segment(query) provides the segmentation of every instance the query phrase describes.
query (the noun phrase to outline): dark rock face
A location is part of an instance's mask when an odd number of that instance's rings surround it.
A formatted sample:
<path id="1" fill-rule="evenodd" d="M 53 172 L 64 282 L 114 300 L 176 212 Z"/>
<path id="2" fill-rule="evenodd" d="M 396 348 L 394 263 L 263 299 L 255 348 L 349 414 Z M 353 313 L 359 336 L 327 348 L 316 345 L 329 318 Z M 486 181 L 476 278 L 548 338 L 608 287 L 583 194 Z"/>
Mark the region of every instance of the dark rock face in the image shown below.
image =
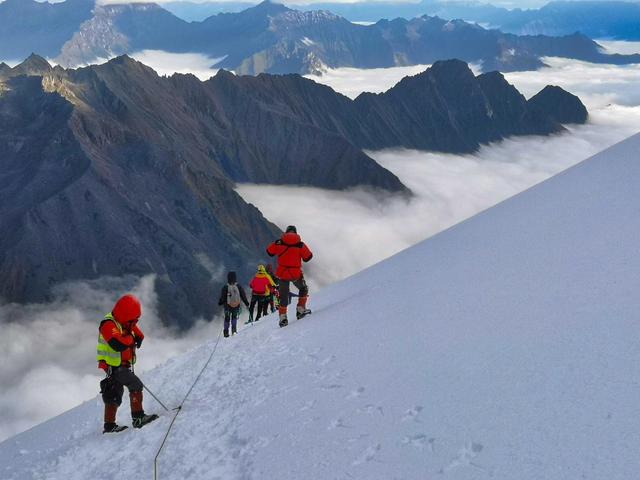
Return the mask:
<path id="1" fill-rule="evenodd" d="M 557 86 L 546 86 L 545 88 L 529 100 L 528 104 L 532 110 L 548 116 L 560 123 L 571 124 L 581 124 L 585 123 L 588 117 L 588 112 L 578 97 L 565 91 L 561 88 Z"/>
<path id="2" fill-rule="evenodd" d="M 162 317 L 166 322 L 186 326 L 199 317 L 209 318 L 216 308 L 218 290 L 228 269 L 236 270 L 246 282 L 258 262 L 265 262 L 264 248 L 280 231 L 233 191 L 233 181 L 310 185 L 333 189 L 367 186 L 407 195 L 411 194 L 397 178 L 363 153 L 360 148 L 408 147 L 467 153 L 480 144 L 514 134 L 560 132 L 558 112 L 547 107 L 550 94 L 554 105 L 563 94 L 554 90 L 531 101 L 536 107 L 533 113 L 524 98 L 497 73 L 476 77 L 462 61 L 439 62 L 422 74 L 407 78 L 383 95 L 363 95 L 354 101 L 299 75 L 241 77 L 222 71 L 205 83 L 188 74 L 160 78 L 149 68 L 123 55 L 101 66 L 70 70 L 52 66 L 35 55 L 22 64 L 0 74 L 0 297 L 5 301 L 28 302 L 48 300 L 55 285 L 70 280 L 93 280 L 106 277 L 131 278 L 154 273 Z"/>
<path id="3" fill-rule="evenodd" d="M 435 62 L 431 68 L 420 74 L 405 78 L 390 90 L 381 94 L 364 93 L 352 101 L 328 88 L 294 75 L 279 77 L 262 74 L 256 77 L 236 77 L 222 72 L 208 83 L 220 84 L 223 80 L 235 93 L 226 95 L 233 103 L 244 102 L 250 105 L 245 111 L 256 112 L 261 105 L 270 112 L 276 112 L 349 140 L 352 144 L 365 149 L 376 149 L 400 147 L 463 153 L 476 150 L 480 144 L 498 140 L 510 135 L 545 134 L 560 132 L 563 128 L 556 119 L 543 112 L 534 117 L 525 98 L 496 71 L 475 77 L 466 63 L 458 60 Z"/>
<path id="4" fill-rule="evenodd" d="M 159 77 L 150 69 L 124 56 L 104 65 L 76 70 L 53 68 L 34 57 L 0 77 L 0 122 L 0 232 L 0 297 L 5 301 L 28 302 L 49 300 L 54 285 L 70 280 L 157 275 L 156 286 L 163 320 L 184 327 L 199 317 L 209 318 L 217 308 L 217 294 L 227 269 L 237 270 L 241 278 L 248 279 L 257 263 L 265 261 L 264 247 L 279 235 L 279 229 L 267 221 L 256 208 L 245 203 L 233 190 L 233 177 L 254 181 L 275 181 L 282 174 L 278 183 L 299 183 L 335 188 L 358 185 L 370 185 L 394 191 L 408 192 L 398 179 L 341 137 L 299 123 L 283 115 L 255 112 L 235 112 L 231 102 L 226 112 L 224 94 L 190 76 Z M 256 118 L 256 125 L 234 123 L 234 114 L 239 121 Z M 270 170 L 283 161 L 276 173 Z"/>
<path id="5" fill-rule="evenodd" d="M 226 268 L 235 268 L 247 274 L 262 257 L 261 250 L 278 232 L 255 208 L 245 203 L 233 190 L 230 182 L 216 174 L 205 160 L 170 147 L 166 141 L 155 144 L 155 139 L 136 133 L 126 121 L 131 108 L 114 95 L 107 95 L 107 87 L 98 76 L 82 72 L 78 79 L 83 87 L 104 88 L 99 96 L 105 101 L 87 112 L 85 102 L 74 105 L 57 93 L 45 93 L 41 77 L 17 77 L 11 80 L 8 94 L 0 99 L 0 157 L 4 174 L 0 192 L 0 228 L 3 233 L 0 243 L 0 296 L 7 301 L 30 302 L 47 300 L 55 284 L 70 280 L 157 274 L 156 285 L 162 316 L 168 323 L 185 326 L 200 316 L 209 318 L 217 306 L 216 290 Z M 61 81 L 69 94 L 73 86 L 67 79 L 53 78 L 51 82 Z"/>

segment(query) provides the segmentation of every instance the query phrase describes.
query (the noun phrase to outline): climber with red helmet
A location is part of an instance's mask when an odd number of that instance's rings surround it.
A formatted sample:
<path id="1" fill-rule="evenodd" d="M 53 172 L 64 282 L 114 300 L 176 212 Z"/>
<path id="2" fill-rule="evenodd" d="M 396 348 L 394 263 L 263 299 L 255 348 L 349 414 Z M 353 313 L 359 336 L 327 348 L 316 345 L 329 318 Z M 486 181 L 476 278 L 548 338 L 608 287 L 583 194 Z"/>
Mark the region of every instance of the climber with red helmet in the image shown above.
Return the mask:
<path id="1" fill-rule="evenodd" d="M 97 351 L 98 367 L 106 371 L 107 377 L 100 382 L 102 398 L 105 404 L 103 433 L 120 432 L 128 427 L 116 424 L 116 413 L 122 401 L 125 385 L 129 391 L 132 421 L 133 428 L 139 428 L 158 418 L 158 415 L 146 415 L 143 408 L 143 383 L 135 374 L 132 368 L 136 360 L 136 348 L 140 348 L 145 336 L 137 324 L 142 312 L 140 301 L 134 295 L 128 294 L 120 298 L 115 305 L 111 313 L 107 314 L 100 324 Z"/>

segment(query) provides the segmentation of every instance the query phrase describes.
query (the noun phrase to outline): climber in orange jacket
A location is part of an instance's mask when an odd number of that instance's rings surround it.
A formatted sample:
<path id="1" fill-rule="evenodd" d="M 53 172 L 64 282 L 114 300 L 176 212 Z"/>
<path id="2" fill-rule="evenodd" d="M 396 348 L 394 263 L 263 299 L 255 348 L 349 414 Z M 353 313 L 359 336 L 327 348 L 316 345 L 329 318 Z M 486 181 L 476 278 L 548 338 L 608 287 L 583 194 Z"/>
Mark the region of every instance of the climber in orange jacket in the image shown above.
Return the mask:
<path id="1" fill-rule="evenodd" d="M 128 427 L 117 425 L 116 419 L 117 410 L 121 403 L 125 385 L 129 389 L 131 412 L 134 428 L 139 428 L 156 419 L 158 415 L 146 415 L 143 408 L 143 383 L 135 374 L 132 368 L 136 360 L 136 349 L 141 347 L 144 335 L 137 324 L 142 312 L 139 300 L 134 295 L 124 295 L 116 303 L 111 313 L 107 314 L 101 322 L 99 328 L 97 355 L 98 367 L 105 371 L 107 377 L 100 382 L 102 397 L 105 405 L 103 434 L 121 431 Z"/>
<path id="2" fill-rule="evenodd" d="M 278 263 L 276 272 L 276 276 L 279 280 L 279 291 L 280 303 L 278 308 L 279 312 L 279 325 L 283 327 L 288 325 L 287 309 L 290 300 L 289 290 L 291 281 L 298 288 L 299 292 L 296 314 L 298 320 L 311 312 L 306 306 L 308 298 L 308 287 L 305 281 L 301 263 L 311 261 L 313 255 L 311 251 L 298 234 L 295 226 L 288 226 L 282 237 L 271 244 L 266 248 L 269 256 L 277 256 Z"/>
<path id="3" fill-rule="evenodd" d="M 268 307 L 272 292 L 272 290 L 276 285 L 274 281 L 268 273 L 264 265 L 260 264 L 257 269 L 257 273 L 251 281 L 250 286 L 252 293 L 251 302 L 249 308 L 250 315 L 248 323 L 252 323 L 254 320 L 253 314 L 255 305 L 257 304 L 257 316 L 255 317 L 255 321 L 259 320 L 261 316 L 266 316 L 268 313 Z"/>

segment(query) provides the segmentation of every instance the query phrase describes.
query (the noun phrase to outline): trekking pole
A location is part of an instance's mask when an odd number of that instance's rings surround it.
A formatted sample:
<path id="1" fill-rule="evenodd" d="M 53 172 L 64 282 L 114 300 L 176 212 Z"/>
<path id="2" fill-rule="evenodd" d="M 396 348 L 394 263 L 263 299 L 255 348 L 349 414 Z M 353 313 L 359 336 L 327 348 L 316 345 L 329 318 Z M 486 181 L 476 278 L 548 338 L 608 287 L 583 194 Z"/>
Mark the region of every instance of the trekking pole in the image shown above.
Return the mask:
<path id="1" fill-rule="evenodd" d="M 143 383 L 143 388 L 160 404 L 168 413 L 169 409 L 155 396 L 153 392 L 149 390 L 147 386 Z M 131 372 L 135 374 L 134 366 L 132 364 L 131 367 Z"/>
<path id="2" fill-rule="evenodd" d="M 143 388 L 162 406 L 166 411 L 170 411 L 169 410 L 156 396 L 153 392 L 149 390 L 147 386 L 143 384 Z"/>

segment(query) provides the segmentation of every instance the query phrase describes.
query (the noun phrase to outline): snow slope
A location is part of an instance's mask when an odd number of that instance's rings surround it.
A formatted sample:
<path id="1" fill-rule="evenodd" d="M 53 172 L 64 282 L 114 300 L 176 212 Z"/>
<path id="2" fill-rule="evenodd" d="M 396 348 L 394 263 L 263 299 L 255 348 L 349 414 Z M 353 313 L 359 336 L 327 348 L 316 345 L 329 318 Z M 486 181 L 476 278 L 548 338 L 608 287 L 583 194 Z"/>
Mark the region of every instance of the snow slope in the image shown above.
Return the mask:
<path id="1" fill-rule="evenodd" d="M 631 480 L 640 468 L 640 418 L 638 407 L 640 392 L 640 260 L 638 239 L 640 234 L 640 135 L 636 135 L 555 177 L 432 238 L 313 296 L 314 314 L 280 330 L 273 315 L 219 343 L 209 365 L 185 403 L 159 458 L 158 479 L 455 479 L 556 480 L 560 479 Z M 129 430 L 113 437 L 100 434 L 102 407 L 98 398 L 0 444 L 0 479 L 153 479 L 154 457 L 172 420 L 170 413 L 141 431 Z M 170 406 L 180 403 L 212 351 L 216 338 L 143 376 L 149 386 Z M 160 406 L 146 396 L 147 411 L 160 411 Z M 128 407 L 120 410 L 120 421 L 127 420 Z"/>

